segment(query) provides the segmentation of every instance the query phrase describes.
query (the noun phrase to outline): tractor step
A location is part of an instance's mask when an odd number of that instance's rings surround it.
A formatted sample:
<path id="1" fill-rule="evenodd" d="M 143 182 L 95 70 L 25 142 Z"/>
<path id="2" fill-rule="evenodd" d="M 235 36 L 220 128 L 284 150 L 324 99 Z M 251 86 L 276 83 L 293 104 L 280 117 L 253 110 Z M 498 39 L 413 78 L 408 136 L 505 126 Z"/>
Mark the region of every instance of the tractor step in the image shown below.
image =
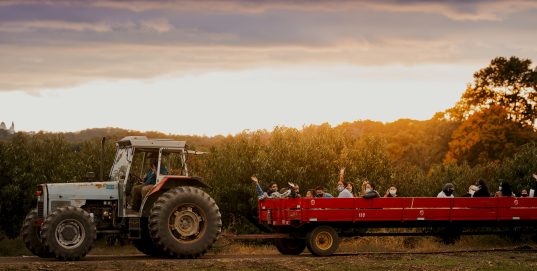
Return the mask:
<path id="1" fill-rule="evenodd" d="M 128 230 L 129 234 L 129 238 L 134 239 L 140 239 L 141 237 L 140 218 L 130 218 L 129 221 L 129 226 Z"/>

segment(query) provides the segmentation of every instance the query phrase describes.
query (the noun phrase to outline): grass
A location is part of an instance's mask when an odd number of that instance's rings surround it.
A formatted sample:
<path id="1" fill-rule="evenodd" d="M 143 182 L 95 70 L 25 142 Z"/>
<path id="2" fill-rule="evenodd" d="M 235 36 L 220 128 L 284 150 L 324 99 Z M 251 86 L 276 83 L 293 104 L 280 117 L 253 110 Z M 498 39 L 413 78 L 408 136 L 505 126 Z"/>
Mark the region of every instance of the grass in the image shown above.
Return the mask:
<path id="1" fill-rule="evenodd" d="M 340 271 L 363 270 L 409 270 L 413 271 L 424 270 L 537 270 L 534 251 L 501 251 L 491 252 L 487 251 L 463 253 L 403 254 L 378 254 L 373 252 L 432 252 L 498 248 L 510 248 L 526 244 L 536 247 L 535 243 L 522 243 L 514 244 L 505 239 L 493 236 L 464 236 L 453 245 L 445 245 L 430 237 L 376 237 L 348 238 L 342 242 L 338 253 L 358 253 L 350 255 L 337 254 L 332 257 L 313 257 L 306 253 L 299 256 L 280 256 L 274 246 L 265 240 L 260 242 L 250 241 L 232 241 L 222 237 L 202 260 L 175 260 L 145 257 L 138 257 L 123 259 L 111 257 L 94 260 L 72 262 L 50 261 L 42 263 L 23 260 L 0 261 L 0 270 L 29 270 L 33 271 L 46 270 L 73 271 L 109 270 L 117 271 L 160 270 L 270 270 L 336 270 Z M 119 245 L 109 246 L 103 241 L 98 241 L 90 254 L 96 255 L 111 255 L 115 256 L 141 254 L 131 245 Z M 22 240 L 9 240 L 10 247 L 25 250 Z M 5 248 L 7 240 L 2 240 L 1 247 Z"/>
<path id="2" fill-rule="evenodd" d="M 19 237 L 14 239 L 4 238 L 0 240 L 0 256 L 15 256 L 28 255 L 32 255 L 32 253 L 26 248 L 24 242 L 21 240 L 23 239 Z"/>
<path id="3" fill-rule="evenodd" d="M 496 236 L 484 235 L 486 236 L 464 236 L 453 245 L 446 245 L 437 241 L 436 237 L 362 237 L 346 238 L 341 242 L 338 253 L 412 252 L 433 252 L 480 249 L 511 248 L 527 245 L 533 248 L 537 248 L 537 244 L 526 239 L 520 242 L 514 243 L 504 238 Z M 208 254 L 227 255 L 256 255 L 277 254 L 278 252 L 272 242 L 266 240 L 258 241 L 234 241 L 228 238 L 224 237 L 218 240 Z M 138 250 L 131 245 L 122 245 L 118 244 L 111 246 L 106 244 L 105 240 L 98 240 L 91 251 L 90 255 L 134 255 L 141 254 Z M 0 256 L 13 256 L 32 255 L 26 248 L 21 238 L 11 239 L 5 238 L 0 241 Z"/>
<path id="4" fill-rule="evenodd" d="M 434 237 L 395 237 L 389 236 L 387 237 L 365 237 L 344 239 L 340 246 L 339 252 L 347 253 L 360 252 L 431 252 L 476 249 L 490 249 L 502 247 L 512 247 L 517 245 L 510 241 L 500 237 L 494 236 L 464 236 L 458 241 L 451 245 L 447 245 L 440 242 Z"/>

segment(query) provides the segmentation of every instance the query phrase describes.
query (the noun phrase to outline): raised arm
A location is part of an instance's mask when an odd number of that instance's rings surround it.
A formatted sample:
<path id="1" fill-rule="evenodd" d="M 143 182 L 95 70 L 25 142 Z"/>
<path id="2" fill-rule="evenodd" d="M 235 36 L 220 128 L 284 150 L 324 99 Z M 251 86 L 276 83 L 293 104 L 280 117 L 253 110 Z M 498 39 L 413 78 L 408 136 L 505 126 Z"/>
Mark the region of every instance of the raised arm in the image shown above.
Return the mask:
<path id="1" fill-rule="evenodd" d="M 254 183 L 256 186 L 256 191 L 258 194 L 259 199 L 263 198 L 265 197 L 265 193 L 264 192 L 259 184 L 259 182 L 256 176 L 252 176 L 251 179 Z"/>
<path id="2" fill-rule="evenodd" d="M 340 169 L 339 174 L 339 180 L 340 182 L 344 182 L 344 177 L 345 169 L 344 167 Z"/>

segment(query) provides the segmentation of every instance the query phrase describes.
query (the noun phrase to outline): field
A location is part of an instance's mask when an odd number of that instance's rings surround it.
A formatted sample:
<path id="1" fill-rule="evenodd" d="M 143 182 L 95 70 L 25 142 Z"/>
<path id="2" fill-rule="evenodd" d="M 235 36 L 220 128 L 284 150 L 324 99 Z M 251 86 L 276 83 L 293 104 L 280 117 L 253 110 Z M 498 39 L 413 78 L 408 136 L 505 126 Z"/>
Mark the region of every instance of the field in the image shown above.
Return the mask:
<path id="1" fill-rule="evenodd" d="M 84 260 L 75 262 L 62 262 L 50 259 L 42 259 L 35 257 L 22 256 L 0 257 L 0 270 L 82 270 L 86 271 L 99 270 L 241 270 L 410 270 L 535 270 L 537 266 L 537 245 L 529 241 L 515 244 L 502 238 L 488 237 L 464 237 L 454 245 L 443 245 L 428 237 L 410 238 L 399 237 L 365 238 L 348 239 L 343 242 L 336 256 L 326 257 L 314 257 L 306 252 L 298 256 L 284 256 L 279 254 L 274 247 L 268 244 L 231 242 L 223 237 L 210 252 L 200 259 L 190 260 L 165 259 L 146 257 L 130 246 L 117 246 L 109 247 L 100 243 Z M 22 254 L 28 254 L 21 249 Z"/>

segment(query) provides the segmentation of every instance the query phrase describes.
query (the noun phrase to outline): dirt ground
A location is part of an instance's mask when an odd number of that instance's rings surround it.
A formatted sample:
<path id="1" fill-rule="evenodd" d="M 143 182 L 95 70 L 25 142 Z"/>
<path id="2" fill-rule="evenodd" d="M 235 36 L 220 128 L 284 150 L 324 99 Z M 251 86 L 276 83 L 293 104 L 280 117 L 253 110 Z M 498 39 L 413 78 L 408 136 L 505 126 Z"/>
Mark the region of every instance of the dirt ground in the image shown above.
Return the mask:
<path id="1" fill-rule="evenodd" d="M 0 257 L 0 270 L 34 270 L 39 271 L 58 270 L 62 271 L 123 270 L 131 271 L 138 270 L 279 270 L 336 270 L 340 271 L 351 270 L 505 270 L 537 270 L 537 251 L 488 251 L 486 252 L 426 253 L 402 253 L 392 254 L 374 253 L 340 254 L 329 257 L 315 257 L 310 254 L 303 254 L 299 256 L 285 256 L 274 253 L 263 255 L 235 255 L 209 254 L 199 259 L 187 260 L 151 258 L 140 254 L 119 256 L 106 255 L 90 255 L 81 261 L 71 262 L 63 262 L 50 259 L 42 259 L 35 257 Z"/>

